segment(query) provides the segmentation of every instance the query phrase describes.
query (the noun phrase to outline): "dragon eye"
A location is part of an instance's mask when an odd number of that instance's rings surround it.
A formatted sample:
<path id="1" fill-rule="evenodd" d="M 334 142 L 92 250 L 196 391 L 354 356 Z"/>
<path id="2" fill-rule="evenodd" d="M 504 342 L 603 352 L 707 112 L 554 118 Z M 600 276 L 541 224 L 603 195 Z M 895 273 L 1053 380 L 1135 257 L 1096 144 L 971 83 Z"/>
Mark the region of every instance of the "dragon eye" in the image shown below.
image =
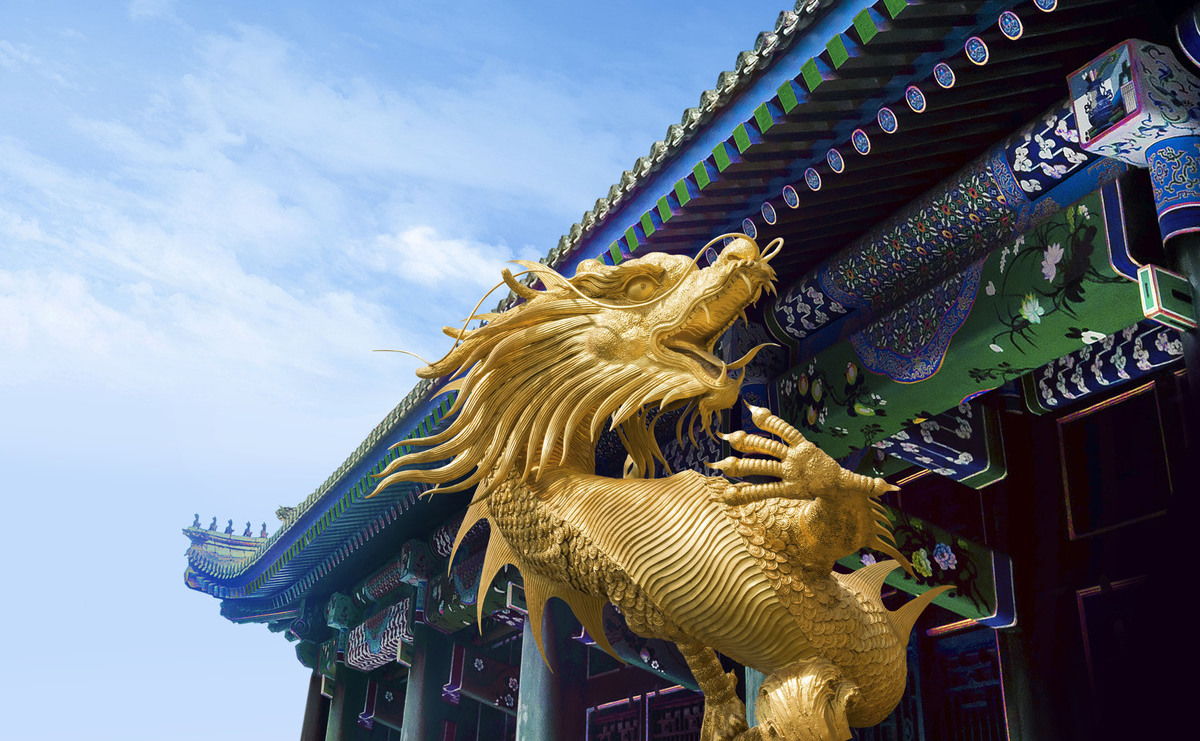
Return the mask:
<path id="1" fill-rule="evenodd" d="M 644 276 L 632 278 L 626 285 L 625 290 L 626 296 L 631 300 L 639 302 L 650 298 L 657 288 L 657 284 L 651 278 Z"/>

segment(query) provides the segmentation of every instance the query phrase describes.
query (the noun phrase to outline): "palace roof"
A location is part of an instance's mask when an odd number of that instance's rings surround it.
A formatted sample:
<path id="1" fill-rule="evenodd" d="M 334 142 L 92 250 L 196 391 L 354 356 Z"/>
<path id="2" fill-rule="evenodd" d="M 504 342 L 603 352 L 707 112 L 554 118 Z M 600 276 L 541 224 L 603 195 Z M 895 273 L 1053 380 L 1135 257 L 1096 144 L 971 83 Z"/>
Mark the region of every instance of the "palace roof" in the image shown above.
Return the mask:
<path id="1" fill-rule="evenodd" d="M 736 58 L 735 69 L 719 74 L 716 85 L 651 147 L 551 250 L 544 261 L 569 274 L 582 259 L 599 257 L 612 264 L 647 251 L 690 252 L 717 233 L 743 231 L 765 238 L 784 237 L 788 246 L 776 262 L 785 283 L 795 280 L 1065 95 L 1064 77 L 1102 47 L 1129 36 L 1138 24 L 1127 15 L 1137 9 L 1117 0 L 1078 0 L 1060 8 L 1054 0 L 971 0 L 919 3 L 908 0 L 802 0 Z M 435 384 L 422 380 L 332 475 L 296 507 L 281 509 L 283 526 L 265 539 L 189 527 L 187 585 L 223 600 L 222 613 L 232 620 L 273 621 L 295 616 L 307 593 L 324 590 L 344 573 L 361 575 L 366 563 L 443 519 L 465 501 L 452 495 L 421 501 L 417 486 L 396 486 L 368 500 L 376 472 L 404 451 L 389 447 L 438 429 L 451 398 L 434 398 Z M 1016 9 L 1019 27 L 1001 23 Z"/>

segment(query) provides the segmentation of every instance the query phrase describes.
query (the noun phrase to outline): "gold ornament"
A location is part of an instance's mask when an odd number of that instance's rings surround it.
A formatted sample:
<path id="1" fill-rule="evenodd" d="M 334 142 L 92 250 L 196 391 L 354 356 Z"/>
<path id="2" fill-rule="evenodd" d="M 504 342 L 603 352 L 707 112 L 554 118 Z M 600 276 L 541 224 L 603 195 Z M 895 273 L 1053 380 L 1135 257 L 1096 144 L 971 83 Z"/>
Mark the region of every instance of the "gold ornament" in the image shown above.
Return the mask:
<path id="1" fill-rule="evenodd" d="M 752 420 L 765 435 L 737 432 L 724 436 L 733 450 L 758 457 L 731 457 L 710 465 L 731 477 L 756 477 L 753 483 L 688 471 L 655 478 L 656 468 L 669 471 L 654 432 L 665 411 L 681 410 L 676 436 L 698 427 L 711 435 L 714 417 L 737 402 L 741 381 L 737 374 L 760 348 L 728 365 L 712 352 L 718 339 L 775 281 L 770 262 L 783 245 L 775 239 L 766 254 L 746 235 L 721 235 L 732 240 L 706 269 L 686 257 L 657 253 L 612 266 L 586 259 L 570 279 L 539 263 L 520 262 L 542 284 L 540 291 L 521 283 L 506 269 L 502 278 L 524 302 L 503 313 L 474 315 L 487 323 L 475 329 L 445 329 L 458 342 L 443 358 L 417 371 L 422 378 L 452 377 L 442 391 L 457 391 L 447 430 L 412 442 L 426 448 L 391 462 L 375 492 L 402 481 L 436 484 L 430 493 L 475 489 L 455 545 L 481 519 L 492 525 L 477 604 L 502 566 L 513 564 L 523 575 L 532 633 L 541 648 L 543 605 L 552 596 L 564 600 L 600 646 L 611 653 L 601 620 L 605 603 L 615 604 L 634 633 L 676 642 L 705 696 L 704 739 L 848 739 L 850 726 L 872 726 L 887 717 L 902 696 L 906 678 L 905 648 L 914 619 L 942 589 L 930 590 L 893 613 L 882 606 L 879 592 L 888 572 L 911 564 L 893 547 L 891 529 L 876 498 L 894 486 L 844 469 L 784 421 L 762 408 L 750 407 Z M 749 730 L 733 676 L 722 671 L 716 651 L 767 674 L 758 699 L 758 725 Z M 594 446 L 605 427 L 615 430 L 628 453 L 625 479 L 597 476 L 594 470 Z M 834 561 L 867 546 L 896 558 L 844 575 L 831 572 Z"/>

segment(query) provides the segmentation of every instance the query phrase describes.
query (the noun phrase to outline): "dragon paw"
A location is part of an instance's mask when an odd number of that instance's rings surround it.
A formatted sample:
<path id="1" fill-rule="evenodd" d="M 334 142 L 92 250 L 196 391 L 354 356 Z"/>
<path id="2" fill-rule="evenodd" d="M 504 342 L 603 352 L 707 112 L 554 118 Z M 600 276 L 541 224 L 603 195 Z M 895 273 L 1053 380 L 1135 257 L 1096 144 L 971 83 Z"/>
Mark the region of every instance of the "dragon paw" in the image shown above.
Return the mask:
<path id="1" fill-rule="evenodd" d="M 738 453 L 765 456 L 752 458 L 729 457 L 706 465 L 732 477 L 764 477 L 777 479 L 766 483 L 750 482 L 731 482 L 713 498 L 727 505 L 735 506 L 771 498 L 810 499 L 836 488 L 846 480 L 847 472 L 833 459 L 803 436 L 800 431 L 765 408 L 748 405 L 754 425 L 772 437 L 739 431 L 720 436 Z M 894 488 L 882 481 L 858 477 L 869 490 L 869 495 L 876 496 Z"/>
<path id="2" fill-rule="evenodd" d="M 748 730 L 745 704 L 734 694 L 730 699 L 720 702 L 716 702 L 706 699 L 704 707 L 704 713 L 700 741 L 733 741 L 741 734 Z"/>

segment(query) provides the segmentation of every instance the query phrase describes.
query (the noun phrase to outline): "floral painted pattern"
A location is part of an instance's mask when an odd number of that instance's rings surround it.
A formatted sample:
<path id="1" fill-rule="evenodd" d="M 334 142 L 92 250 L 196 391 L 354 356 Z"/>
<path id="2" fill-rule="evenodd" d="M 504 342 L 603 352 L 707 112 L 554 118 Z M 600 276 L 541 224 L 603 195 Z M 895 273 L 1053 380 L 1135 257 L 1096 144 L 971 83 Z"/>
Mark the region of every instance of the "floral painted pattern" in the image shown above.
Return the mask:
<path id="1" fill-rule="evenodd" d="M 923 380 L 934 374 L 940 368 L 950 341 L 970 313 L 975 301 L 983 261 L 970 266 L 959 274 L 924 293 L 865 329 L 852 335 L 850 340 L 863 364 L 870 371 L 883 374 L 894 380 L 909 383 Z"/>
<path id="2" fill-rule="evenodd" d="M 1032 294 L 1026 294 L 1019 308 L 1019 316 L 1029 324 L 1039 324 L 1045 313 L 1044 309 L 1039 302 L 1038 297 Z"/>
<path id="3" fill-rule="evenodd" d="M 933 559 L 940 569 L 947 571 L 957 568 L 957 556 L 949 545 L 945 543 L 939 542 L 935 547 L 933 553 Z"/>
<path id="4" fill-rule="evenodd" d="M 1043 254 L 1043 258 L 1041 264 L 1042 275 L 1047 282 L 1053 282 L 1057 274 L 1057 267 L 1059 262 L 1061 262 L 1064 252 L 1062 247 L 1059 243 L 1055 243 L 1048 246 Z"/>
<path id="5" fill-rule="evenodd" d="M 782 292 L 771 317 L 784 335 L 797 339 L 802 339 L 819 328 L 848 313 L 848 309 L 840 303 L 828 297 L 823 289 L 814 281 L 806 281 L 800 284 L 795 284 Z"/>
<path id="6" fill-rule="evenodd" d="M 988 485 L 1004 477 L 1006 470 L 1003 448 L 999 438 L 999 421 L 994 410 L 979 404 L 965 402 L 943 413 L 923 419 L 883 440 L 874 443 L 873 448 L 899 459 L 976 488 Z"/>
<path id="7" fill-rule="evenodd" d="M 955 587 L 945 603 L 939 598 L 940 604 L 964 616 L 980 617 L 989 615 L 996 607 L 995 585 L 992 581 L 992 552 L 988 549 L 900 511 L 889 509 L 897 546 L 909 559 L 913 566 L 912 577 L 899 570 L 889 576 L 888 583 L 913 594 L 918 594 L 931 587 L 945 585 Z M 883 555 L 867 549 L 843 559 L 842 565 L 857 568 L 884 560 Z"/>
<path id="8" fill-rule="evenodd" d="M 1023 390 L 1027 407 L 1039 413 L 1059 409 L 1102 391 L 1142 377 L 1162 368 L 1181 362 L 1183 353 L 1182 341 L 1177 330 L 1162 326 L 1153 321 L 1145 320 L 1108 336 L 1092 331 L 1072 327 L 1067 336 L 1078 336 L 1082 347 L 1034 371 L 1026 380 Z"/>
<path id="9" fill-rule="evenodd" d="M 777 386 L 781 408 L 784 414 L 797 421 L 800 428 L 812 432 L 827 432 L 837 437 L 849 434 L 844 427 L 824 428 L 831 408 L 840 409 L 852 417 L 887 417 L 887 399 L 866 389 L 864 376 L 857 363 L 849 362 L 844 365 L 840 377 L 831 378 L 817 368 L 816 363 L 810 363 L 805 370 L 797 375 L 782 377 Z M 864 440 L 864 447 L 874 441 L 869 435 Z"/>
<path id="10" fill-rule="evenodd" d="M 1018 181 L 1019 186 L 1026 195 L 1034 196 L 1052 188 L 1093 158 L 1079 147 L 1079 139 L 1074 122 L 1074 113 L 1065 108 L 1047 113 L 1044 117 L 1021 132 L 1019 141 L 1009 148 L 1009 164 Z"/>
<path id="11" fill-rule="evenodd" d="M 1076 317 L 1076 308 L 1086 300 L 1086 283 L 1121 283 L 1126 279 L 1093 266 L 1099 228 L 1098 221 L 1085 203 L 1065 209 L 1062 218 L 1049 221 L 1036 228 L 1028 237 L 1024 236 L 1001 248 L 998 264 L 1000 275 L 990 295 L 1020 297 L 1015 312 L 1000 312 L 997 317 L 1001 329 L 989 343 L 993 352 L 1002 351 L 1000 339 L 1006 339 L 1018 346 L 1033 342 L 1037 327 L 1049 313 L 1060 312 Z M 1029 283 L 1027 277 L 1035 269 L 1042 280 Z"/>
<path id="12" fill-rule="evenodd" d="M 837 256 L 814 276 L 783 291 L 768 320 L 778 328 L 781 336 L 800 340 L 855 308 L 885 303 L 910 289 L 913 283 L 927 282 L 933 270 L 948 263 L 966 265 L 982 256 L 991 245 L 995 229 L 1007 232 L 1011 229 L 1011 210 L 986 165 L 980 165 L 960 182 L 929 203 L 919 203 L 902 211 L 872 232 L 875 236 L 861 249 Z"/>
<path id="13" fill-rule="evenodd" d="M 1100 346 L 1095 334 L 1106 336 L 1143 319 L 1138 284 L 1114 268 L 1114 249 L 1124 249 L 1122 211 L 1106 208 L 1099 192 L 1056 214 L 1021 237 L 1000 241 L 982 265 L 978 290 L 968 316 L 951 338 L 941 368 L 915 384 L 896 381 L 900 374 L 874 372 L 849 339 L 830 345 L 814 357 L 803 359 L 772 383 L 772 396 L 781 415 L 805 431 L 807 437 L 838 459 L 890 438 L 896 451 L 902 450 L 893 436 L 902 431 L 914 434 L 915 418 L 930 419 L 957 406 L 962 400 L 1005 383 L 1086 345 L 1083 337 Z M 930 469 L 965 470 L 953 457 L 934 455 L 927 449 L 909 453 L 909 459 Z M 913 327 L 868 328 L 878 333 L 915 336 Z M 973 465 L 985 465 L 975 450 L 959 449 L 974 456 Z M 1052 263 L 1053 281 L 1045 279 Z M 931 459 L 932 463 L 918 461 L 917 455 Z"/>
<path id="14" fill-rule="evenodd" d="M 1015 231 L 1024 232 L 1039 220 L 1079 197 L 1079 186 L 1096 187 L 1111 181 L 1129 168 L 1125 163 L 1097 156 L 1084 150 L 1075 125 L 1075 115 L 1069 102 L 1065 101 L 1006 142 L 1005 146 L 996 148 L 988 158 L 989 169 L 1012 212 Z"/>
<path id="15" fill-rule="evenodd" d="M 933 575 L 932 567 L 927 550 L 924 548 L 920 548 L 913 552 L 910 558 L 915 572 L 920 575 L 927 578 Z"/>

